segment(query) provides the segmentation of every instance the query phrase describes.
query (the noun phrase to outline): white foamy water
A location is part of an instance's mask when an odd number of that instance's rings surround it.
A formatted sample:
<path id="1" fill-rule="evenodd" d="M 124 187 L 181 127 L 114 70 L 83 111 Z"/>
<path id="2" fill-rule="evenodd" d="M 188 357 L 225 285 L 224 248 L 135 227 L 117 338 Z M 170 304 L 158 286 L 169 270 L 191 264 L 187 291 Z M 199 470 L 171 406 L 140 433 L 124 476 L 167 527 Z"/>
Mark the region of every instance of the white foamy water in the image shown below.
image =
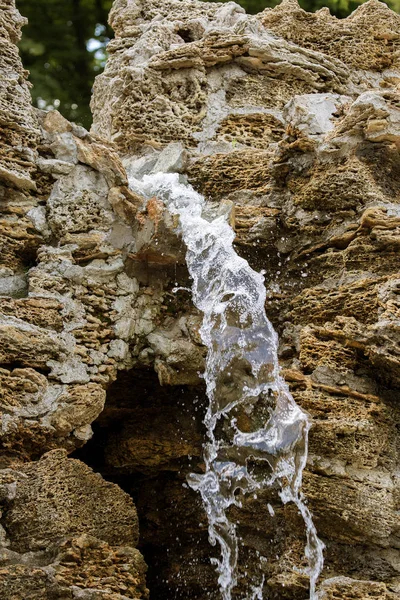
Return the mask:
<path id="1" fill-rule="evenodd" d="M 239 547 L 235 524 L 229 518 L 229 508 L 234 505 L 240 508 L 243 497 L 273 486 L 278 488 L 283 503 L 294 502 L 304 520 L 307 536 L 305 555 L 308 561 L 307 573 L 310 579 L 310 600 L 317 600 L 316 582 L 323 566 L 323 544 L 319 539 L 309 510 L 304 502 L 301 492 L 302 473 L 306 463 L 308 434 L 310 423 L 309 417 L 296 405 L 280 372 L 277 352 L 278 342 L 277 335 L 265 313 L 266 292 L 263 275 L 254 271 L 245 260 L 237 255 L 233 247 L 235 234 L 223 216 L 207 221 L 202 215 L 206 200 L 188 185 L 181 183 L 177 174 L 158 174 L 144 177 L 141 182 L 132 179 L 130 187 L 149 198 L 155 196 L 164 202 L 170 212 L 179 216 L 180 232 L 187 248 L 186 262 L 193 281 L 192 290 L 193 303 L 204 313 L 201 336 L 208 350 L 204 376 L 209 404 L 205 419 L 208 439 L 204 446 L 205 474 L 192 473 L 189 478 L 189 485 L 200 493 L 208 519 L 209 543 L 220 546 L 220 559 L 214 559 L 222 600 L 230 600 L 238 579 L 238 563 Z M 251 587 L 247 597 L 262 600 L 262 583 L 257 587 Z"/>

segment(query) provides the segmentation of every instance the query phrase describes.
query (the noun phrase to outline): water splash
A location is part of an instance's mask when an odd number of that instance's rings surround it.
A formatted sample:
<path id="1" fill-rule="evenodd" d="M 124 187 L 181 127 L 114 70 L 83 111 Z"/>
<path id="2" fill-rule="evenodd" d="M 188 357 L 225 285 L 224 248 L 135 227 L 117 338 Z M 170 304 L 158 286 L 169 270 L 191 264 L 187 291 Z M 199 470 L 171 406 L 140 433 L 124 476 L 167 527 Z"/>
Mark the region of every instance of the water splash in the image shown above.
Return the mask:
<path id="1" fill-rule="evenodd" d="M 305 504 L 301 492 L 302 473 L 306 463 L 308 434 L 310 423 L 308 416 L 296 405 L 280 372 L 277 353 L 278 343 L 277 335 L 265 313 L 266 292 L 263 275 L 254 271 L 245 260 L 237 255 L 233 247 L 235 234 L 223 216 L 210 221 L 203 218 L 204 198 L 189 186 L 180 182 L 178 174 L 159 174 L 144 177 L 142 182 L 132 181 L 130 186 L 148 197 L 155 196 L 166 204 L 171 213 L 179 215 L 180 231 L 187 248 L 186 262 L 193 281 L 192 293 L 194 303 L 204 314 L 200 335 L 208 350 L 204 376 L 209 404 L 205 418 L 208 440 L 204 447 L 205 474 L 192 473 L 189 478 L 190 487 L 200 492 L 208 519 L 209 540 L 212 545 L 220 544 L 220 559 L 213 559 L 217 570 L 222 599 L 230 600 L 238 578 L 238 540 L 235 524 L 229 520 L 228 511 L 231 506 L 241 506 L 240 497 L 278 484 L 282 502 L 294 502 L 303 518 L 307 536 L 305 555 L 308 561 L 307 573 L 310 579 L 310 600 L 316 600 L 316 582 L 323 565 L 323 544 L 319 539 L 309 510 Z M 254 589 L 253 597 L 262 599 L 262 585 Z"/>
<path id="2" fill-rule="evenodd" d="M 265 580 L 265 576 L 263 574 L 260 584 L 257 586 L 251 586 L 251 599 L 249 600 L 263 600 L 263 588 Z"/>

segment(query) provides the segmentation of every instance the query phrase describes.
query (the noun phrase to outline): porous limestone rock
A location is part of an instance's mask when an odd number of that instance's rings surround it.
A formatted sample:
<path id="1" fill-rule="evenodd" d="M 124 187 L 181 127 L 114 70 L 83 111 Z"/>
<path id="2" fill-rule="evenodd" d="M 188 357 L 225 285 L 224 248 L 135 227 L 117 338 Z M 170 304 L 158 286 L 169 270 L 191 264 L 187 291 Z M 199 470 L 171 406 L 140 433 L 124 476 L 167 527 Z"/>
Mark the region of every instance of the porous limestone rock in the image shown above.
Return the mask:
<path id="1" fill-rule="evenodd" d="M 115 378 L 118 367 L 129 366 L 134 360 L 129 344 L 132 338 L 121 324 L 126 318 L 140 322 L 140 312 L 132 316 L 139 288 L 137 280 L 126 272 L 125 261 L 134 239 L 132 229 L 139 199 L 128 190 L 125 172 L 112 146 L 64 119 L 58 112 L 44 113 L 31 107 L 29 89 L 16 46 L 24 19 L 19 15 L 13 0 L 4 0 L 0 7 L 1 68 L 0 97 L 1 140 L 0 155 L 0 455 L 0 492 L 1 514 L 0 543 L 0 596 L 6 600 L 22 599 L 47 600 L 58 598 L 108 598 L 115 600 L 147 598 L 144 558 L 136 548 L 138 540 L 138 518 L 132 499 L 115 485 L 106 482 L 83 464 L 66 456 L 92 437 L 91 424 L 103 410 L 107 384 Z"/>
<path id="2" fill-rule="evenodd" d="M 0 149 L 0 179 L 19 190 L 36 190 L 36 185 L 32 176 L 35 170 L 34 158 L 39 132 L 36 116 L 31 106 L 31 100 L 25 72 L 18 54 L 17 43 L 20 39 L 21 26 L 27 22 L 16 9 L 14 0 L 3 0 L 1 4 L 0 29 L 0 72 L 1 76 L 0 97 L 0 124 L 1 128 Z"/>
<path id="3" fill-rule="evenodd" d="M 9 468 L 0 471 L 0 504 L 5 513 L 2 523 L 5 528 L 1 552 L 0 585 L 1 597 L 5 599 L 28 598 L 39 600 L 54 598 L 110 598 L 117 600 L 128 598 L 146 598 L 145 574 L 146 568 L 142 556 L 135 547 L 138 540 L 138 525 L 137 514 L 131 498 L 116 485 L 105 481 L 80 461 L 68 458 L 65 450 L 56 450 L 46 454 L 38 461 L 19 466 L 17 470 Z"/>
<path id="4" fill-rule="evenodd" d="M 170 272 L 175 272 L 177 260 L 184 262 L 182 244 L 173 231 L 175 225 L 166 211 L 157 212 L 157 203 L 145 202 L 128 189 L 125 171 L 113 147 L 69 123 L 55 111 L 48 113 L 37 111 L 36 116 L 41 131 L 36 153 L 36 176 L 46 179 L 46 193 L 27 195 L 11 187 L 4 188 L 4 212 L 14 212 L 13 222 L 25 225 L 27 233 L 13 229 L 12 237 L 23 242 L 12 249 L 12 255 L 3 254 L 5 281 L 0 302 L 0 329 L 2 340 L 0 359 L 4 410 L 0 438 L 3 448 L 24 458 L 39 456 L 44 451 L 62 446 L 71 451 L 91 437 L 90 425 L 103 410 L 106 386 L 115 379 L 117 370 L 149 361 L 143 357 L 151 354 L 153 363 L 159 349 L 146 338 L 164 319 L 162 283 L 166 276 L 152 278 L 160 282 L 154 287 L 148 280 L 149 263 L 159 265 L 162 270 L 170 263 Z M 199 356 L 195 366 L 188 367 L 187 381 L 197 381 L 204 353 L 200 345 L 184 339 L 177 341 L 178 318 L 169 319 L 166 335 L 174 337 L 164 380 L 173 378 L 178 367 L 185 373 L 182 358 L 187 350 Z M 28 264 L 21 253 L 21 245 L 28 242 L 34 241 Z M 23 268 L 23 285 L 10 291 L 11 285 Z M 165 362 L 161 351 L 158 361 L 161 371 Z M 186 331 L 183 317 L 179 325 Z"/>
<path id="5" fill-rule="evenodd" d="M 309 15 L 293 0 L 285 0 L 280 6 L 249 17 L 235 3 L 211 4 L 181 0 L 116 0 L 109 19 L 116 32 L 104 74 L 97 78 L 92 105 L 94 117 L 93 130 L 115 143 L 124 163 L 150 173 L 161 155 L 179 142 L 184 148 L 187 179 L 209 200 L 209 207 L 231 203 L 238 250 L 254 268 L 265 269 L 268 294 L 267 310 L 280 334 L 280 360 L 296 401 L 314 417 L 304 489 L 319 532 L 327 546 L 322 588 L 326 598 L 375 597 L 392 598 L 400 591 L 398 442 L 399 342 L 399 233 L 400 170 L 399 151 L 400 18 L 381 2 L 369 0 L 346 19 L 333 18 L 326 8 Z M 149 574 L 158 594 L 195 598 L 216 597 L 215 582 L 206 564 L 207 551 L 204 524 L 193 532 L 202 515 L 186 505 L 191 492 L 172 492 L 173 485 L 147 508 L 152 487 L 145 483 L 138 497 L 146 525 L 143 533 L 162 573 Z M 248 499 L 240 511 L 233 511 L 243 542 L 240 563 L 256 580 L 265 575 L 264 598 L 306 598 L 307 579 L 297 571 L 302 564 L 303 526 L 292 507 L 282 507 L 273 491 L 260 499 Z M 167 492 L 177 499 L 177 511 L 186 528 L 165 560 L 158 551 L 153 529 L 153 514 L 168 502 Z M 149 335 L 150 346 L 166 364 L 173 353 L 173 338 L 157 330 Z M 116 470 L 127 464 L 133 473 L 136 465 L 124 430 L 125 459 L 111 451 Z M 274 518 L 265 509 L 267 501 L 274 507 Z M 157 426 L 160 444 L 165 437 L 161 426 Z M 180 564 L 179 575 L 174 572 L 174 560 Z M 199 555 L 196 560 L 190 549 L 195 546 Z M 138 435 L 132 430 L 132 445 Z M 187 362 L 195 361 L 187 351 Z"/>
<path id="6" fill-rule="evenodd" d="M 206 403 L 201 377 L 205 353 L 199 335 L 201 317 L 192 305 L 182 243 L 176 233 L 177 222 L 157 197 L 146 200 L 129 189 L 128 179 L 159 171 L 177 171 L 207 197 L 207 216 L 225 215 L 235 228 L 237 250 L 254 268 L 266 271 L 267 311 L 280 335 L 280 364 L 297 402 L 314 417 L 303 489 L 326 547 L 321 599 L 374 598 L 392 600 L 400 594 L 399 443 L 398 439 L 400 371 L 399 328 L 400 167 L 399 48 L 400 17 L 376 0 L 361 5 L 348 19 L 337 20 L 326 8 L 309 15 L 292 0 L 250 17 L 232 1 L 224 4 L 185 0 L 115 0 L 109 19 L 115 31 L 105 72 L 96 79 L 92 106 L 95 120 L 90 133 L 64 119 L 59 113 L 34 110 L 16 46 L 22 21 L 12 0 L 4 0 L 0 8 L 1 66 L 0 107 L 2 134 L 0 149 L 0 336 L 1 470 L 0 596 L 6 600 L 17 597 L 120 600 L 146 598 L 143 559 L 137 549 L 137 516 L 128 496 L 67 455 L 82 446 L 79 456 L 132 494 L 138 507 L 143 552 L 149 565 L 148 579 L 154 597 L 200 600 L 219 597 L 201 501 L 184 481 L 188 472 L 201 469 L 202 420 Z M 308 581 L 304 573 L 304 524 L 293 505 L 282 506 L 276 490 L 269 490 L 231 510 L 242 542 L 237 597 L 245 595 L 245 579 L 264 580 L 263 599 L 306 600 Z"/>

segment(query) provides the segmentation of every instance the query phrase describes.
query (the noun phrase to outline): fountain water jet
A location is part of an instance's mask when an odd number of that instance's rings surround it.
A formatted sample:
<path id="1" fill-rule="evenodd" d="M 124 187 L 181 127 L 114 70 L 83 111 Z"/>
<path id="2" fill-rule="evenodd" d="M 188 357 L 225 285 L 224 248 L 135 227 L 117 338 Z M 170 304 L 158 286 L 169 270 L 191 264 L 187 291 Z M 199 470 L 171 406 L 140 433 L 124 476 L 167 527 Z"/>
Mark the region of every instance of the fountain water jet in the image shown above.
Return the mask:
<path id="1" fill-rule="evenodd" d="M 307 538 L 305 553 L 308 563 L 307 573 L 310 579 L 310 600 L 317 600 L 316 582 L 323 566 L 323 543 L 319 540 L 310 512 L 301 495 L 302 473 L 306 463 L 310 418 L 297 406 L 280 372 L 277 350 L 278 338 L 265 313 L 266 292 L 263 275 L 254 271 L 245 260 L 237 255 L 233 247 L 235 234 L 222 215 L 210 221 L 202 216 L 206 200 L 188 185 L 181 182 L 177 174 L 159 173 L 145 176 L 142 181 L 130 180 L 131 187 L 149 198 L 154 196 L 163 201 L 171 213 L 179 216 L 180 232 L 187 248 L 186 262 L 193 281 L 192 290 L 193 302 L 204 314 L 200 337 L 208 350 L 204 375 L 209 403 L 205 418 L 208 440 L 204 446 L 205 474 L 192 473 L 189 478 L 189 485 L 201 494 L 209 525 L 209 540 L 212 545 L 220 544 L 221 558 L 213 560 L 216 566 L 222 599 L 229 600 L 237 583 L 238 541 L 235 524 L 229 520 L 228 509 L 232 506 L 242 506 L 238 494 L 255 493 L 269 486 L 278 485 L 283 503 L 294 502 L 305 523 Z M 262 584 L 253 589 L 253 598 L 262 598 Z"/>

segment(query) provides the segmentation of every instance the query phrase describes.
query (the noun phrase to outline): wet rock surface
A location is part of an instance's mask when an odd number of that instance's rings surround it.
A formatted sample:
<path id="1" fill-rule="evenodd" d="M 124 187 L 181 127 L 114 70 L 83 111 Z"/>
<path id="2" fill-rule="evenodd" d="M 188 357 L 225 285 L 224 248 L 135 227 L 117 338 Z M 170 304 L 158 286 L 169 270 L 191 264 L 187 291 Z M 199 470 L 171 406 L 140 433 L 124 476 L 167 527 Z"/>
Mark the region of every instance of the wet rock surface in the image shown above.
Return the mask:
<path id="1" fill-rule="evenodd" d="M 168 0 L 116 0 L 109 18 L 116 34 L 104 74 L 97 78 L 93 99 L 94 125 L 90 134 L 57 114 L 34 110 L 16 46 L 22 21 L 12 0 L 5 0 L 0 8 L 1 65 L 0 219 L 0 499 L 1 505 L 0 596 L 4 598 L 117 600 L 147 598 L 143 553 L 149 566 L 148 583 L 153 598 L 219 598 L 201 501 L 186 485 L 186 474 L 202 470 L 203 417 L 206 404 L 201 376 L 205 353 L 199 335 L 201 317 L 191 303 L 183 244 L 176 234 L 177 223 L 157 197 L 147 201 L 129 189 L 128 178 L 159 171 L 178 171 L 206 196 L 208 217 L 224 215 L 235 229 L 237 250 L 254 268 L 266 270 L 267 313 L 279 333 L 281 367 L 297 403 L 314 417 L 303 489 L 326 549 L 320 591 L 322 599 L 371 598 L 391 600 L 400 594 L 399 433 L 400 348 L 399 337 L 400 158 L 399 47 L 400 17 L 379 2 L 370 0 L 344 21 L 332 17 L 326 9 L 309 15 L 292 0 L 250 17 L 238 5 Z M 265 577 L 263 599 L 306 599 L 308 580 L 303 574 L 304 525 L 292 505 L 282 506 L 275 489 L 257 498 L 246 498 L 240 511 L 231 511 L 241 537 L 241 576 Z M 109 483 L 93 473 L 82 461 L 102 473 Z"/>

